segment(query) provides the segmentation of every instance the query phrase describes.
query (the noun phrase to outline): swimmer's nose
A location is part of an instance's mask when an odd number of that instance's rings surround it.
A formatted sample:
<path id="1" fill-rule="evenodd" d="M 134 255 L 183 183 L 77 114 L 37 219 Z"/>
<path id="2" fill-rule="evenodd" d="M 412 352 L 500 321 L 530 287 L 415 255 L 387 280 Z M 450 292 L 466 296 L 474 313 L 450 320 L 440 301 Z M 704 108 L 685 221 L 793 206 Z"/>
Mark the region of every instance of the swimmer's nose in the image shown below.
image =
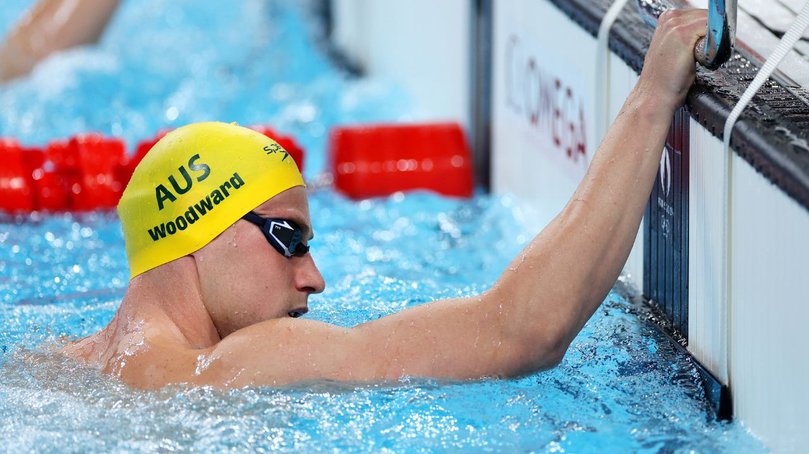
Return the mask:
<path id="1" fill-rule="evenodd" d="M 310 253 L 296 260 L 300 260 L 298 272 L 296 279 L 296 288 L 300 291 L 312 294 L 315 294 L 323 292 L 325 288 L 325 281 L 315 263 L 311 254 Z"/>

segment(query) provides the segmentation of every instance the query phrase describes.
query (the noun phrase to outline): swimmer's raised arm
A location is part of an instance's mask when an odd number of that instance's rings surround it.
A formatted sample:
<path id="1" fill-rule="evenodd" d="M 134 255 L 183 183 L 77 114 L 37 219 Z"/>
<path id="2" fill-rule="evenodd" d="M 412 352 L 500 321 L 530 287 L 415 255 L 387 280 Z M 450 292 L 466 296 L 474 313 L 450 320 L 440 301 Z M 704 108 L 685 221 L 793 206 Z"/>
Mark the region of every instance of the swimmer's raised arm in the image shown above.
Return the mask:
<path id="1" fill-rule="evenodd" d="M 302 175 L 280 146 L 261 134 L 236 125 L 213 122 L 192 124 L 176 129 L 158 142 L 135 170 L 118 206 L 132 278 L 114 320 L 103 331 L 63 347 L 64 353 L 113 374 L 135 387 L 154 388 L 181 382 L 219 386 L 276 385 L 312 380 L 375 381 L 410 376 L 462 379 L 492 376 L 515 376 L 554 366 L 614 283 L 631 249 L 656 172 L 673 112 L 682 103 L 695 76 L 693 46 L 706 27 L 706 11 L 670 12 L 661 17 L 639 81 L 594 157 L 587 174 L 562 212 L 535 238 L 489 291 L 477 297 L 453 299 L 421 305 L 349 329 L 292 317 L 306 310 L 308 296 L 323 291 L 326 284 L 305 244 L 313 235 Z"/>
<path id="2" fill-rule="evenodd" d="M 595 156 L 587 174 L 564 210 L 542 231 L 504 273 L 491 290 L 478 297 L 442 301 L 419 306 L 348 329 L 306 320 L 276 319 L 250 326 L 227 336 L 205 356 L 205 370 L 195 378 L 198 382 L 238 386 L 263 383 L 279 384 L 312 379 L 361 380 L 394 379 L 405 375 L 464 379 L 488 376 L 514 376 L 554 366 L 560 361 L 570 343 L 603 300 L 622 269 L 634 240 L 655 176 L 672 115 L 682 103 L 695 77 L 693 47 L 706 28 L 706 11 L 699 10 L 669 12 L 662 16 L 646 57 L 645 65 L 639 80 Z"/>
<path id="3" fill-rule="evenodd" d="M 0 46 L 0 83 L 26 74 L 40 61 L 54 52 L 85 44 L 96 42 L 119 4 L 119 0 L 42 0 L 25 13 Z"/>
<path id="4" fill-rule="evenodd" d="M 540 234 L 512 264 L 513 271 L 507 271 L 489 293 L 494 300 L 529 302 L 510 305 L 508 334 L 518 339 L 543 338 L 542 330 L 549 330 L 553 349 L 559 358 L 603 300 L 619 275 L 631 251 L 656 174 L 674 111 L 682 105 L 695 77 L 694 47 L 699 38 L 705 34 L 707 15 L 706 10 L 673 10 L 663 15 L 650 45 L 640 77 L 598 150 L 585 177 L 564 209 Z"/>

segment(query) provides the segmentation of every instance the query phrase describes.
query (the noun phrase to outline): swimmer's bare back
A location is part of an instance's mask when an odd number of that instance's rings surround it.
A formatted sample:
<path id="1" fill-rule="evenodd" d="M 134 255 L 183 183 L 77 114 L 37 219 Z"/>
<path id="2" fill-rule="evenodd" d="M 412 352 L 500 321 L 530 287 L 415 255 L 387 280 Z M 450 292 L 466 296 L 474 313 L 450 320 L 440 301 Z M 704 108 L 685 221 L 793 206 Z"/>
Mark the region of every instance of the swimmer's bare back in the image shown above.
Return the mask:
<path id="1" fill-rule="evenodd" d="M 693 47 L 706 28 L 706 12 L 702 10 L 670 11 L 662 16 L 649 49 L 641 76 L 593 159 L 586 176 L 564 209 L 519 255 L 490 290 L 479 296 L 431 302 L 351 328 L 284 316 L 323 287 L 310 256 L 290 259 L 283 282 L 293 289 L 282 312 L 243 327 L 233 314 L 232 331 L 211 324 L 226 308 L 204 308 L 199 295 L 220 290 L 223 297 L 261 280 L 244 274 L 261 273 L 261 260 L 274 260 L 258 230 L 244 222 L 237 222 L 197 254 L 179 259 L 133 280 L 113 322 L 103 331 L 68 346 L 62 351 L 117 377 L 137 388 L 155 388 L 174 383 L 228 387 L 279 385 L 308 380 L 375 381 L 411 376 L 460 379 L 518 376 L 558 365 L 569 345 L 605 297 L 621 271 L 633 243 L 653 183 L 674 109 L 681 105 L 695 77 Z M 308 218 L 303 189 L 285 191 L 258 208 L 268 215 L 301 213 Z M 216 288 L 210 289 L 209 278 L 215 258 L 234 265 L 239 260 L 250 262 L 238 274 L 219 276 Z"/>

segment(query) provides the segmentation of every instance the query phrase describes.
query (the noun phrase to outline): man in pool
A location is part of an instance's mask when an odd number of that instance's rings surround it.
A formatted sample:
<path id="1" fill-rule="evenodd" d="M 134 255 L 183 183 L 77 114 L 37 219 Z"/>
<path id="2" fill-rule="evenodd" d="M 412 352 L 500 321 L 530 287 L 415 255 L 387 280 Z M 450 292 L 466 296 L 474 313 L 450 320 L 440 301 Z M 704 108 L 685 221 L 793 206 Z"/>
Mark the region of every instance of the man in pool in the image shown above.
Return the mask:
<path id="1" fill-rule="evenodd" d="M 325 284 L 306 245 L 313 238 L 306 192 L 294 163 L 278 145 L 256 132 L 223 123 L 201 123 L 180 128 L 159 141 L 138 167 L 118 206 L 133 278 L 118 311 L 109 325 L 98 333 L 65 346 L 62 352 L 138 388 L 156 388 L 175 383 L 229 387 L 280 385 L 309 380 L 376 381 L 411 376 L 462 379 L 517 376 L 555 366 L 615 282 L 631 249 L 656 173 L 673 111 L 682 104 L 695 75 L 693 49 L 706 27 L 706 11 L 686 10 L 664 13 L 653 38 L 640 78 L 595 156 L 587 174 L 562 212 L 527 246 L 491 289 L 478 296 L 430 302 L 349 329 L 297 317 L 307 312 L 307 296 L 324 291 Z"/>

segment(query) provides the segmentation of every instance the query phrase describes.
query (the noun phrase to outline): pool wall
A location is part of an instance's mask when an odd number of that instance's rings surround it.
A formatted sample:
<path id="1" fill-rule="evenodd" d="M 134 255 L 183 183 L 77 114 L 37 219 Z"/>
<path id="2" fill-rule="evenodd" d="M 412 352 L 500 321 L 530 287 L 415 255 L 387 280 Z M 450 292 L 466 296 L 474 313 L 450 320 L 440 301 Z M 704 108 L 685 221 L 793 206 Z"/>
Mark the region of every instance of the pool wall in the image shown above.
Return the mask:
<path id="1" fill-rule="evenodd" d="M 625 272 L 635 289 L 666 315 L 668 328 L 732 395 L 732 408 L 720 409 L 741 421 L 775 451 L 795 451 L 809 444 L 803 410 L 809 406 L 809 341 L 800 333 L 809 313 L 804 283 L 809 276 L 809 146 L 809 113 L 801 87 L 782 87 L 773 81 L 758 105 L 750 108 L 734 130 L 729 169 L 720 139 L 723 122 L 760 63 L 747 54 L 738 55 L 713 75 L 703 72 L 685 107 L 676 113 L 661 162 L 661 169 Z M 629 0 L 600 44 L 596 36 L 612 1 L 455 1 L 437 6 L 420 2 L 371 7 L 361 0 L 333 0 L 347 17 L 363 17 L 349 23 L 356 41 L 342 40 L 343 49 L 360 57 L 371 74 L 390 76 L 405 86 L 440 118 L 452 117 L 476 131 L 475 116 L 467 113 L 483 100 L 491 106 L 491 185 L 493 192 L 511 194 L 535 207 L 537 232 L 559 212 L 581 180 L 603 134 L 636 81 L 652 31 L 638 16 L 634 1 Z M 457 21 L 488 10 L 492 33 L 489 73 L 491 92 L 465 92 L 481 75 L 467 72 L 477 56 L 487 54 L 473 34 L 487 31 L 478 24 L 464 26 Z M 401 17 L 408 17 L 408 39 L 403 39 L 395 25 Z M 730 237 L 728 255 L 724 249 L 726 221 Z M 401 72 L 388 63 L 410 61 Z M 723 189 L 728 177 L 730 182 L 727 200 Z M 378 50 L 361 54 L 361 49 L 376 46 Z M 384 45 L 396 41 L 393 53 Z"/>
<path id="2" fill-rule="evenodd" d="M 446 0 L 439 2 L 416 0 L 405 2 L 382 2 L 371 0 L 331 0 L 332 41 L 367 74 L 400 83 L 408 89 L 415 103 L 414 110 L 419 119 L 456 120 L 465 125 L 469 124 L 470 106 L 469 85 L 470 55 L 468 50 L 471 25 L 469 19 L 472 4 L 467 0 Z"/>

